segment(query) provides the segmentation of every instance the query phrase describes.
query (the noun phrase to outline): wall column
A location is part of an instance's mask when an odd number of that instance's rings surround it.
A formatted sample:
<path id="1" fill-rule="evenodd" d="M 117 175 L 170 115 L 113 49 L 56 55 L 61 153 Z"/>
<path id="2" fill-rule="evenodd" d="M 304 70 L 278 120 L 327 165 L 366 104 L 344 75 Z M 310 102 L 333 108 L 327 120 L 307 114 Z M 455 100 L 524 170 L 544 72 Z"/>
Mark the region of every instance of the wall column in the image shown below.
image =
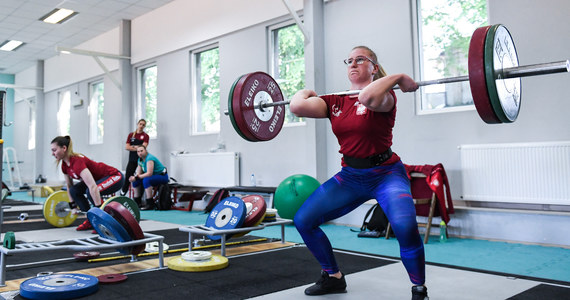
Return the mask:
<path id="1" fill-rule="evenodd" d="M 309 41 L 305 43 L 305 76 L 306 86 L 313 89 L 319 94 L 325 93 L 325 89 L 324 38 L 324 1 L 320 0 L 304 0 L 304 24 L 309 36 Z M 329 120 L 323 119 L 315 119 L 315 126 L 314 160 L 316 164 L 316 177 L 318 181 L 323 182 L 327 179 L 327 172 L 326 129 L 327 131 L 326 123 Z"/>

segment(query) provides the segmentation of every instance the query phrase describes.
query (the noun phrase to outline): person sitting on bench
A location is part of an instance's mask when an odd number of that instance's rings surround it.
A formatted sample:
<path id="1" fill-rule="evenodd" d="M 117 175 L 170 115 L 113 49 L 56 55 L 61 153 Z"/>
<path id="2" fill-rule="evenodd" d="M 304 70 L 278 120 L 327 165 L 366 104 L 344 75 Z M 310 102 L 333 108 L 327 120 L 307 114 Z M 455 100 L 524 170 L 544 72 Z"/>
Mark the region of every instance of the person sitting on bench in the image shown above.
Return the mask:
<path id="1" fill-rule="evenodd" d="M 140 206 L 142 206 L 142 195 L 139 186 L 144 186 L 146 201 L 146 206 L 142 208 L 144 210 L 153 209 L 155 208 L 155 204 L 152 198 L 153 194 L 153 188 L 162 184 L 166 184 L 169 182 L 169 178 L 166 167 L 153 155 L 148 152 L 145 146 L 139 145 L 137 148 L 137 155 L 139 156 L 137 169 L 134 176 L 130 176 L 129 180 L 132 184 L 134 191 L 134 201 Z"/>

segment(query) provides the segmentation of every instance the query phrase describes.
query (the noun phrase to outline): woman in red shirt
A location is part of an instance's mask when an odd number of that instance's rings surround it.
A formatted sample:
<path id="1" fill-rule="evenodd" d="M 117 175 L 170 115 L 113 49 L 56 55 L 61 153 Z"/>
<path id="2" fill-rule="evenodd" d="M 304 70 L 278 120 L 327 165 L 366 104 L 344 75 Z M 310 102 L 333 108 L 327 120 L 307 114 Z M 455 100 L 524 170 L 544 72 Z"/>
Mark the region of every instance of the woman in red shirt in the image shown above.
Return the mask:
<path id="1" fill-rule="evenodd" d="M 304 202 L 294 217 L 294 223 L 305 243 L 322 267 L 321 278 L 316 284 L 306 289 L 304 294 L 311 295 L 346 292 L 346 281 L 335 260 L 330 241 L 319 226 L 324 223 L 346 214 L 370 199 L 376 199 L 386 214 L 400 245 L 401 258 L 412 283 L 412 300 L 427 299 L 427 289 L 424 285 L 425 281 L 425 257 L 423 243 L 418 231 L 414 206 L 410 190 L 410 184 L 404 167 L 398 155 L 391 151 L 392 134 L 396 113 L 396 96 L 392 89 L 397 84 L 403 92 L 412 92 L 418 89 L 417 83 L 411 78 L 404 74 L 387 75 L 379 64 L 376 54 L 367 46 L 354 47 L 345 61 L 351 90 L 360 90 L 358 95 L 333 95 L 317 96 L 316 92 L 311 90 L 302 90 L 296 93 L 290 103 L 290 111 L 298 117 L 325 118 L 330 119 L 333 132 L 337 138 L 340 146 L 339 152 L 343 154 L 341 171 L 324 183 Z"/>
<path id="2" fill-rule="evenodd" d="M 124 177 L 122 173 L 115 168 L 100 162 L 96 162 L 79 153 L 74 153 L 72 145 L 72 139 L 68 136 L 58 136 L 52 140 L 51 145 L 52 154 L 56 159 L 58 163 L 62 162 L 61 169 L 64 175 L 67 187 L 67 192 L 72 208 L 79 207 L 81 211 L 87 212 L 90 208 L 90 202 L 97 207 L 101 206 L 102 202 L 101 195 L 107 195 L 112 194 L 120 190 L 124 182 Z M 84 223 L 77 227 L 77 230 L 87 230 L 93 228 L 87 219 Z M 74 179 L 80 181 L 74 185 L 73 181 Z"/>
<path id="3" fill-rule="evenodd" d="M 137 167 L 138 156 L 137 153 L 137 149 L 139 145 L 144 145 L 142 146 L 147 147 L 149 143 L 149 135 L 143 131 L 146 126 L 146 119 L 140 119 L 137 123 L 137 127 L 135 131 L 130 133 L 129 134 L 126 141 L 125 148 L 129 153 L 128 163 L 126 167 L 125 176 L 127 179 L 134 175 Z M 122 188 L 122 195 L 126 195 L 130 185 L 130 181 L 126 180 Z M 140 200 L 136 203 L 141 206 Z"/>

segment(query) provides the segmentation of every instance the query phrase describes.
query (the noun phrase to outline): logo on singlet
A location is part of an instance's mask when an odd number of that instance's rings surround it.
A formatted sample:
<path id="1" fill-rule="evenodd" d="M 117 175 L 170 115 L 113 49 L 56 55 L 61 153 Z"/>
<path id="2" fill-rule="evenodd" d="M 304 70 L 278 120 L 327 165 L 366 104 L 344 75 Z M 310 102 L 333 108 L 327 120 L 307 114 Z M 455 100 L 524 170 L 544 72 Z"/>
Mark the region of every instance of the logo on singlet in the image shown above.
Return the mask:
<path id="1" fill-rule="evenodd" d="M 334 103 L 331 109 L 332 109 L 332 115 L 336 117 L 339 117 L 342 112 L 339 107 L 335 104 Z"/>
<path id="2" fill-rule="evenodd" d="M 354 105 L 357 106 L 356 115 L 362 115 L 366 114 L 367 108 L 358 101 L 356 101 Z"/>

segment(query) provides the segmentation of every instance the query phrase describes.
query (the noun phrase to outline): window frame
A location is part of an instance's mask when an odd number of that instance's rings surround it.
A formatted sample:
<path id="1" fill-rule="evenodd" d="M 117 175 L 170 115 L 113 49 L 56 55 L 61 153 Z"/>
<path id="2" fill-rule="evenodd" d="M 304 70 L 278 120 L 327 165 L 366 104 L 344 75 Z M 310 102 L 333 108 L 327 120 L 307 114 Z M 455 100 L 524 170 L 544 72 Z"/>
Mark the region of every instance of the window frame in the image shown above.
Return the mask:
<path id="1" fill-rule="evenodd" d="M 146 134 L 147 133 L 150 139 L 158 139 L 158 64 L 155 62 L 151 62 L 140 66 L 136 67 L 136 101 L 135 105 L 136 109 L 136 120 L 145 119 L 147 123 L 154 121 L 157 126 L 156 135 L 150 133 L 147 128 Z M 144 103 L 145 87 L 143 83 L 143 71 L 153 67 L 156 67 L 157 79 L 157 84 L 156 82 L 157 90 L 156 100 L 157 102 L 157 111 L 156 120 L 149 120 L 148 116 L 146 116 L 146 103 Z"/>
<path id="2" fill-rule="evenodd" d="M 411 0 L 412 12 L 412 39 L 413 53 L 415 61 L 414 66 L 414 73 L 418 75 L 417 81 L 424 81 L 422 69 L 423 67 L 423 54 L 420 49 L 423 43 L 422 38 L 423 36 L 419 18 L 420 18 L 421 0 Z M 430 109 L 422 109 L 422 86 L 415 93 L 415 107 L 416 115 L 428 115 L 472 111 L 476 110 L 474 103 L 465 105 Z M 488 8 L 488 0 L 487 3 L 487 10 Z"/>
<path id="3" fill-rule="evenodd" d="M 293 18 L 289 19 L 272 24 L 266 27 L 267 32 L 268 70 L 270 75 L 277 81 L 279 86 L 278 77 L 277 79 L 275 75 L 279 67 L 278 62 L 278 57 L 277 53 L 279 49 L 276 46 L 277 40 L 275 39 L 276 35 L 275 32 L 283 28 L 295 25 L 299 26 L 298 25 Z M 285 122 L 282 127 L 286 127 L 305 126 L 307 123 L 306 118 L 297 118 L 297 121 L 293 122 Z M 284 101 L 288 101 L 287 96 L 283 95 Z M 303 15 L 299 15 L 299 19 L 303 20 Z M 306 70 L 306 60 L 304 55 L 305 68 Z M 306 78 L 303 78 L 303 82 L 307 83 L 306 82 Z"/>
<path id="4" fill-rule="evenodd" d="M 219 107 L 218 112 L 220 116 L 218 129 L 213 131 L 198 131 L 199 126 L 198 122 L 202 119 L 198 115 L 201 111 L 201 105 L 197 102 L 201 101 L 201 95 L 200 91 L 201 87 L 200 80 L 201 78 L 199 73 L 198 64 L 199 55 L 204 52 L 212 50 L 217 48 L 219 54 L 221 49 L 218 42 L 214 42 L 206 45 L 195 48 L 189 51 L 190 61 L 190 73 L 191 95 L 190 116 L 192 116 L 189 121 L 189 136 L 198 135 L 208 135 L 219 134 L 221 131 L 221 125 L 222 121 L 221 114 L 222 101 L 221 86 L 221 77 L 218 83 L 220 91 Z M 218 73 L 222 67 L 218 64 Z"/>
<path id="5" fill-rule="evenodd" d="M 31 97 L 24 100 L 28 103 L 28 107 L 29 108 L 28 115 L 28 136 L 27 149 L 30 150 L 35 150 L 36 148 L 36 138 L 37 136 L 36 131 L 37 127 L 36 124 L 37 122 L 36 97 Z"/>
<path id="6" fill-rule="evenodd" d="M 57 125 L 57 131 L 59 136 L 71 135 L 71 90 L 69 89 L 63 89 L 58 92 L 58 107 L 56 115 Z M 65 94 L 69 94 L 68 108 L 67 115 L 68 115 L 67 119 L 68 123 L 67 126 L 68 131 L 63 133 L 61 124 L 62 120 L 60 120 L 60 113 L 62 113 L 61 108 L 62 110 L 62 104 L 64 100 Z"/>
<path id="7" fill-rule="evenodd" d="M 93 94 L 93 88 L 95 85 L 102 84 L 103 86 L 103 125 L 104 123 L 104 115 L 105 97 L 104 93 L 105 89 L 104 80 L 105 79 L 101 78 L 88 83 L 88 93 L 89 97 L 88 110 L 88 132 L 89 136 L 88 140 L 90 145 L 98 145 L 104 143 L 104 128 L 101 136 L 101 140 L 94 141 L 93 133 L 92 128 L 93 124 L 92 123 L 92 114 L 91 107 L 93 99 L 92 100 Z M 98 113 L 98 108 L 96 113 Z M 97 120 L 98 122 L 98 117 Z"/>

